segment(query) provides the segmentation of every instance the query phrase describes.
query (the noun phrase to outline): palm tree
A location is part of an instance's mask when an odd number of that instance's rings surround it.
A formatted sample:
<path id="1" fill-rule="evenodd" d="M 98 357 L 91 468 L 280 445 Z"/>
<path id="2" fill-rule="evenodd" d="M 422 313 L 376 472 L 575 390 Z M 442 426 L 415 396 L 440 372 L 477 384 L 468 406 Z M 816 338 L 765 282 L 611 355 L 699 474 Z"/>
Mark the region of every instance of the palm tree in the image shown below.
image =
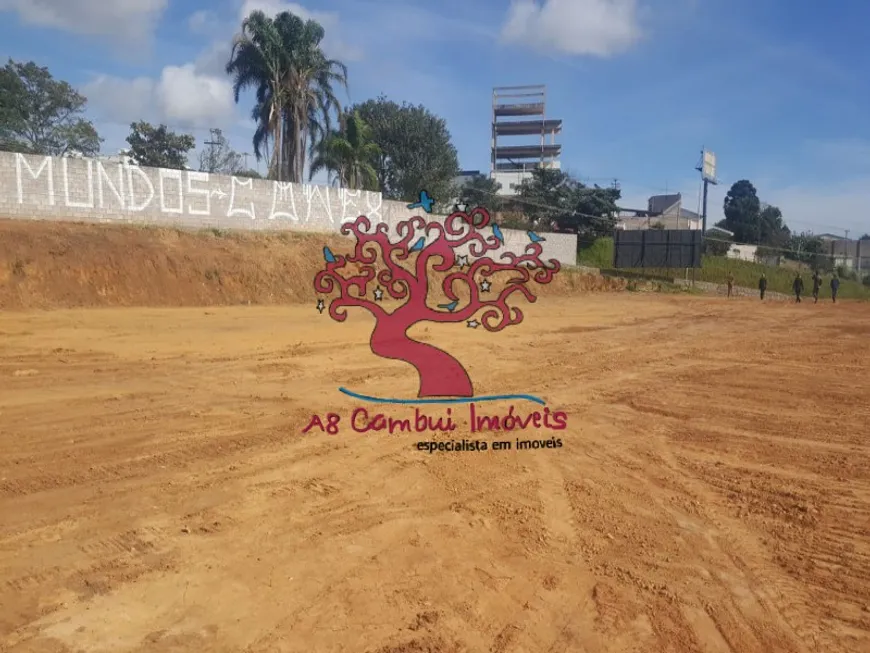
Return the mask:
<path id="1" fill-rule="evenodd" d="M 251 115 L 258 125 L 253 138 L 254 152 L 259 161 L 264 145 L 268 150 L 269 140 L 273 146 L 268 177 L 298 183 L 302 181 L 307 151 L 314 151 L 321 140 L 331 129 L 331 113 L 341 111 L 333 86 L 337 83 L 347 88 L 347 70 L 344 63 L 326 58 L 320 46 L 325 33 L 321 25 L 311 20 L 305 21 L 290 12 L 281 12 L 273 20 L 260 11 L 254 11 L 242 23 L 241 33 L 234 38 L 232 53 L 226 68 L 227 73 L 233 76 L 234 99 L 238 103 L 241 91 L 250 88 L 255 89 L 255 105 Z"/>
<path id="2" fill-rule="evenodd" d="M 256 88 L 256 104 L 251 116 L 258 124 L 253 140 L 254 152 L 257 160 L 261 160 L 263 145 L 268 151 L 269 139 L 273 142 L 273 147 L 268 176 L 284 180 L 281 156 L 282 116 L 286 102 L 285 91 L 282 84 L 286 68 L 286 53 L 275 22 L 260 11 L 255 11 L 243 20 L 240 33 L 234 37 L 231 56 L 226 68 L 227 73 L 234 77 L 233 89 L 235 102 L 238 103 L 241 91 L 251 87 Z"/>
<path id="3" fill-rule="evenodd" d="M 324 170 L 330 172 L 335 182 L 345 188 L 375 191 L 379 189 L 378 176 L 374 163 L 381 150 L 373 141 L 372 129 L 356 112 L 342 117 L 340 130 L 332 132 L 321 140 L 312 158 L 309 175 L 309 181 L 319 172 Z"/>

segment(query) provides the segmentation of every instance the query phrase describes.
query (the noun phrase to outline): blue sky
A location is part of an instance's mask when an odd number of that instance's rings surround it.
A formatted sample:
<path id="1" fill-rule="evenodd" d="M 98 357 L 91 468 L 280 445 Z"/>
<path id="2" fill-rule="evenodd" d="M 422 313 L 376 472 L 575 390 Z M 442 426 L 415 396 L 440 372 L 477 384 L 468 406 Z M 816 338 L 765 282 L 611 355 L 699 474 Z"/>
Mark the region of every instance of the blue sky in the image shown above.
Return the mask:
<path id="1" fill-rule="evenodd" d="M 549 115 L 564 120 L 562 167 L 583 179 L 604 184 L 618 178 L 626 206 L 642 208 L 650 194 L 682 191 L 686 208 L 697 209 L 699 184 L 695 167 L 702 145 L 718 154 L 720 185 L 711 189 L 708 214 L 718 220 L 724 195 L 732 182 L 747 177 L 757 186 L 761 200 L 780 206 L 792 230 L 858 234 L 870 231 L 870 127 L 866 118 L 870 100 L 870 50 L 865 37 L 870 18 L 870 4 L 865 0 L 837 0 L 827 12 L 808 0 L 474 0 L 446 0 L 442 2 L 353 0 L 214 0 L 0 0 L 0 40 L 13 60 L 34 60 L 77 87 L 89 98 L 89 108 L 110 153 L 123 146 L 130 122 L 141 119 L 164 123 L 206 140 L 209 126 L 222 128 L 239 151 L 251 152 L 250 101 L 234 105 L 223 68 L 242 15 L 256 7 L 271 12 L 287 9 L 319 20 L 327 30 L 326 49 L 349 65 L 349 101 L 361 101 L 383 92 L 392 99 L 422 103 L 446 119 L 464 168 L 488 171 L 491 92 L 495 85 L 547 84 Z"/>

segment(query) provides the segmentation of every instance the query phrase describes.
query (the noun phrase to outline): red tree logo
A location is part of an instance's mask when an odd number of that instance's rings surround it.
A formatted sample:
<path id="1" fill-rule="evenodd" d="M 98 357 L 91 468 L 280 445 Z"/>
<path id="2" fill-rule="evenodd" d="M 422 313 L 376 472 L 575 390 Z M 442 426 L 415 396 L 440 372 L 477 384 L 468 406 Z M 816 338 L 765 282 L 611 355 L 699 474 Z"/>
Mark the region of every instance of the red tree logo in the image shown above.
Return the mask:
<path id="1" fill-rule="evenodd" d="M 521 256 L 505 250 L 497 262 L 485 255 L 501 248 L 505 242 L 498 225 L 491 225 L 492 235 L 485 236 L 480 231 L 490 225 L 490 216 L 484 208 L 475 208 L 469 213 L 455 211 L 442 223 L 415 216 L 396 225 L 399 240 L 390 243 L 389 225 L 380 222 L 372 232 L 370 220 L 361 214 L 354 222 L 342 225 L 341 234 L 356 236 L 355 250 L 351 256 L 334 255 L 328 247 L 324 248 L 325 268 L 316 275 L 314 285 L 316 292 L 326 295 L 339 292 L 329 303 L 328 312 L 335 321 L 344 322 L 347 317 L 346 308 L 356 307 L 368 310 L 377 319 L 370 341 L 372 352 L 378 356 L 407 362 L 417 369 L 420 379 L 418 397 L 473 397 L 473 386 L 467 371 L 457 359 L 437 347 L 414 340 L 406 334 L 418 322 L 453 323 L 466 322 L 469 328 L 484 327 L 487 331 L 496 332 L 522 321 L 524 313 L 518 308 L 509 306 L 507 299 L 517 292 L 533 303 L 537 299 L 526 284 L 532 279 L 539 284 L 550 283 L 560 268 L 559 262 L 552 259 L 545 264 L 540 258 L 542 239 L 532 232 L 528 233 L 530 242 Z M 455 269 L 441 280 L 441 290 L 450 302 L 432 307 L 428 302 L 433 273 L 444 273 Z M 382 303 L 385 292 L 394 300 L 406 301 L 389 312 Z M 501 272 L 508 277 L 497 290 L 491 278 Z M 456 291 L 456 285 L 466 288 L 464 302 Z M 317 308 L 322 313 L 325 307 L 324 299 L 318 299 Z M 457 249 L 466 245 L 468 254 L 458 254 Z"/>

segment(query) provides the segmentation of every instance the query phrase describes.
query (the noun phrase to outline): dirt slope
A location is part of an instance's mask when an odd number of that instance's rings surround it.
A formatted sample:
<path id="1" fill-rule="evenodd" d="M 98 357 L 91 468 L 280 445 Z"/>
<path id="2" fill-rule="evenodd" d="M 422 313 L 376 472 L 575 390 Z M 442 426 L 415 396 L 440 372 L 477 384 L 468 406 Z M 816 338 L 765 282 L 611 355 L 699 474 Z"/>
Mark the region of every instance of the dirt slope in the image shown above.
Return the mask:
<path id="1" fill-rule="evenodd" d="M 417 379 L 409 365 L 374 357 L 366 347 L 373 320 L 358 311 L 338 325 L 308 306 L 74 310 L 0 313 L 0 648 L 13 653 L 230 653 L 425 653 L 856 653 L 870 650 L 870 373 L 870 305 L 762 304 L 755 300 L 612 293 L 548 299 L 528 309 L 526 322 L 499 334 L 435 324 L 416 335 L 448 348 L 466 364 L 478 393 L 532 392 L 569 415 L 561 449 L 427 454 L 415 449 L 416 434 L 354 433 L 346 422 L 357 404 L 337 391 L 339 385 L 379 396 L 414 396 Z M 300 433 L 312 414 L 335 410 L 344 417 L 340 434 Z M 460 419 L 453 439 L 550 438 L 548 430 L 472 434 Z M 507 404 L 481 404 L 486 414 L 507 414 Z M 414 416 L 413 408 L 391 407 L 390 416 Z M 525 416 L 536 406 L 519 402 L 514 411 Z"/>
<path id="2" fill-rule="evenodd" d="M 196 232 L 128 226 L 0 220 L 0 309 L 49 308 L 104 306 L 194 306 L 256 304 L 283 304 L 314 301 L 313 277 L 322 267 L 321 249 L 326 243 L 337 253 L 348 251 L 353 241 L 335 236 L 292 233 L 274 234 L 212 232 Z M 620 288 L 625 283 L 596 276 L 565 273 L 540 294 Z"/>

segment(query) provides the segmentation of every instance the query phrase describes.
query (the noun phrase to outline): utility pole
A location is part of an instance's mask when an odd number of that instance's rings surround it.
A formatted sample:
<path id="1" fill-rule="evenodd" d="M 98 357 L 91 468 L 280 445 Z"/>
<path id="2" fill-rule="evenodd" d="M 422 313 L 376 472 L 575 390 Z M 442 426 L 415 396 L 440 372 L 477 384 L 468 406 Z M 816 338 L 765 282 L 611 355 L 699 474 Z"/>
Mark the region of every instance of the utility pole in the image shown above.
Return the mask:
<path id="1" fill-rule="evenodd" d="M 215 172 L 216 162 L 214 156 L 214 147 L 220 145 L 220 130 L 215 128 L 209 129 L 212 140 L 204 142 L 204 144 L 209 146 L 209 163 L 208 167 L 212 169 L 207 171 L 210 173 Z"/>
<path id="2" fill-rule="evenodd" d="M 844 255 L 844 264 L 851 258 L 850 255 L 849 230 L 847 229 L 845 230 Z"/>

